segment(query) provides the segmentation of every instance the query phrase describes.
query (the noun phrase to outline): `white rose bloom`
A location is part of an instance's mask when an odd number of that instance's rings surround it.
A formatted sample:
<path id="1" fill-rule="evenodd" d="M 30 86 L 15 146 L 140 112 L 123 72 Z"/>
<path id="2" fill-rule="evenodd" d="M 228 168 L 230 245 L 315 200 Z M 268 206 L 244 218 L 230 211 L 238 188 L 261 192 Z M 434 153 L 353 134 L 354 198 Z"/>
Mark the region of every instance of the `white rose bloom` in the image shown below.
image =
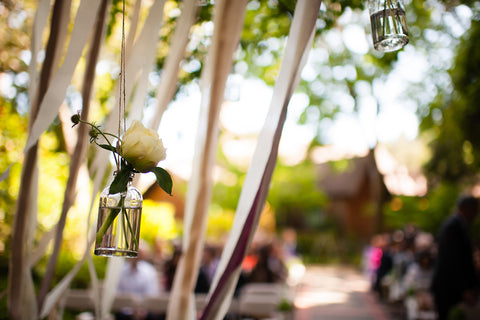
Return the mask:
<path id="1" fill-rule="evenodd" d="M 155 168 L 159 161 L 166 159 L 166 152 L 162 141 L 156 132 L 145 127 L 143 125 L 140 121 L 134 120 L 128 130 L 123 134 L 122 141 L 120 148 L 120 155 L 126 160 L 137 170 L 143 173 L 151 171 Z"/>

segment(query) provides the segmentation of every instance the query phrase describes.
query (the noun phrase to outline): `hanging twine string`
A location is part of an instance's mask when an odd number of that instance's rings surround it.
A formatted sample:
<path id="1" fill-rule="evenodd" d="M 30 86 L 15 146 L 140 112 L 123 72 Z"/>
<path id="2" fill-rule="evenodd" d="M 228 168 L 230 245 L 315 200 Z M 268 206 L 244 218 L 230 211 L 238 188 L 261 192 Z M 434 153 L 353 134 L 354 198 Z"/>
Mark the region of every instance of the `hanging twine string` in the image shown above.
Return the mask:
<path id="1" fill-rule="evenodd" d="M 126 83 L 126 77 L 125 72 L 126 68 L 125 55 L 125 0 L 123 0 L 122 15 L 122 29 L 121 48 L 120 75 L 119 94 L 118 109 L 119 107 L 118 120 L 118 137 L 122 136 L 121 135 L 122 129 L 122 121 L 123 123 L 123 131 L 126 132 L 126 89 L 125 91 Z M 117 165 L 117 170 L 120 170 L 119 161 L 116 161 Z"/>
<path id="2" fill-rule="evenodd" d="M 122 26 L 122 45 L 121 49 L 122 73 L 122 86 L 123 94 L 122 98 L 123 102 L 123 129 L 125 132 L 126 128 L 126 89 L 125 91 L 126 83 L 126 64 L 125 53 L 126 49 L 125 40 L 125 4 L 126 0 L 123 0 L 123 5 Z"/>

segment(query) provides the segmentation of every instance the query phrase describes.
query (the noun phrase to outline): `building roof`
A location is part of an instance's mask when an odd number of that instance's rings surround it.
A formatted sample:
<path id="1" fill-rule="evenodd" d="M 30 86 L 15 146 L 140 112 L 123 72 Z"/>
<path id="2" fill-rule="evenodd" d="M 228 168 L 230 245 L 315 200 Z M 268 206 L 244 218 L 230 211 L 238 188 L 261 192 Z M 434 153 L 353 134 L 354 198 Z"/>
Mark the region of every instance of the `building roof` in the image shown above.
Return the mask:
<path id="1" fill-rule="evenodd" d="M 329 196 L 339 198 L 348 198 L 357 195 L 365 187 L 365 183 L 372 186 L 372 187 L 376 185 L 376 181 L 381 181 L 379 178 L 380 174 L 375 163 L 374 152 L 372 151 L 365 156 L 361 157 L 356 157 L 349 159 L 344 159 L 339 166 L 339 162 L 328 162 L 317 164 L 317 174 L 319 178 L 319 185 Z M 335 165 L 342 167 L 341 169 L 337 168 Z"/>
<path id="2" fill-rule="evenodd" d="M 320 147 L 314 153 L 314 160 L 317 164 L 317 174 L 319 178 L 320 187 L 331 196 L 342 196 L 346 197 L 354 195 L 362 186 L 363 178 L 374 178 L 381 174 L 384 185 L 389 193 L 394 195 L 417 196 L 422 196 L 426 194 L 427 188 L 427 182 L 425 177 L 419 173 L 415 175 L 409 172 L 406 166 L 399 163 L 388 151 L 383 145 L 377 145 L 375 149 L 361 153 L 354 154 L 350 153 L 342 153 L 342 151 L 332 146 Z M 344 170 L 335 169 L 335 164 L 340 160 L 348 161 L 348 164 Z"/>

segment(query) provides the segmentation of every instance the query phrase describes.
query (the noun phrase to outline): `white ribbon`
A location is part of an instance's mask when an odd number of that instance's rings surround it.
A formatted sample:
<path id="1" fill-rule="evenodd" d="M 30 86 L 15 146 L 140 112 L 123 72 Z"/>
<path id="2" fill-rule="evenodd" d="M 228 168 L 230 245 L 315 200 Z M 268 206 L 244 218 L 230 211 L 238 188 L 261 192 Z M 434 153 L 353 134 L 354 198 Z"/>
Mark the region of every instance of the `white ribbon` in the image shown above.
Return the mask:
<path id="1" fill-rule="evenodd" d="M 196 147 L 193 162 L 192 176 L 188 186 L 184 219 L 183 254 L 176 271 L 170 300 L 167 312 L 167 319 L 191 319 L 195 313 L 192 292 L 198 273 L 205 237 L 208 208 L 211 199 L 213 165 L 215 161 L 219 127 L 218 123 L 219 113 L 224 95 L 225 83 L 231 70 L 233 62 L 233 55 L 238 45 L 243 24 L 247 0 L 223 0 L 215 3 L 214 24 L 214 32 L 212 42 L 202 74 L 202 95 L 200 116 L 196 139 Z"/>
<path id="2" fill-rule="evenodd" d="M 202 316 L 202 320 L 223 319 L 229 308 L 233 294 L 241 269 L 241 263 L 250 244 L 258 224 L 259 217 L 264 205 L 277 157 L 279 143 L 289 101 L 300 79 L 300 73 L 306 61 L 307 56 L 312 43 L 315 30 L 315 24 L 319 11 L 321 0 L 299 0 L 296 6 L 295 12 L 287 43 L 286 50 L 278 78 L 275 87 L 269 111 L 259 138 L 255 152 L 243 186 L 230 236 L 225 247 L 209 294 L 210 298 Z"/>
<path id="3" fill-rule="evenodd" d="M 178 22 L 170 46 L 168 55 L 165 61 L 164 67 L 162 71 L 162 78 L 157 88 L 156 95 L 157 104 L 154 116 L 150 123 L 149 127 L 154 130 L 158 129 L 163 113 L 174 96 L 177 83 L 178 73 L 181 61 L 185 54 L 185 49 L 187 45 L 191 28 L 195 21 L 197 9 L 196 0 L 185 0 L 183 2 L 182 13 L 178 20 Z"/>
<path id="4" fill-rule="evenodd" d="M 54 119 L 57 114 L 61 104 L 65 96 L 67 88 L 70 82 L 76 67 L 92 29 L 97 13 L 101 1 L 95 0 L 82 0 L 79 7 L 72 32 L 71 39 L 66 55 L 62 64 L 59 69 L 55 74 L 40 105 L 37 117 L 34 122 L 25 146 L 24 153 L 37 142 L 41 135 L 48 127 Z"/>

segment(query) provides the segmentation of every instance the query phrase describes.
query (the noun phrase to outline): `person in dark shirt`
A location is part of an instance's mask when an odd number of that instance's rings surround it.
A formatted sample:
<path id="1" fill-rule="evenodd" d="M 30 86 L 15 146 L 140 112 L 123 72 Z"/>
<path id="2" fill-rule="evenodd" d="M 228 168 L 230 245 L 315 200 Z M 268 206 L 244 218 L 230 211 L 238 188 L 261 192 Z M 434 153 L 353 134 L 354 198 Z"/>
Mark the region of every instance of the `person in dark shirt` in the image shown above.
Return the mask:
<path id="1" fill-rule="evenodd" d="M 479 207 L 479 203 L 477 198 L 469 196 L 459 198 L 457 205 L 457 209 L 454 215 L 448 218 L 444 223 L 438 235 L 437 241 L 438 247 L 438 254 L 436 260 L 432 282 L 431 289 L 434 298 L 439 320 L 448 319 L 448 316 L 453 307 L 462 302 L 472 305 L 476 302 L 476 290 L 478 285 L 475 273 L 473 258 L 472 245 L 468 233 L 468 226 L 472 223 L 477 215 Z"/>
<path id="2" fill-rule="evenodd" d="M 381 256 L 378 268 L 376 271 L 374 284 L 373 287 L 374 290 L 378 295 L 379 300 L 382 301 L 386 299 L 385 293 L 382 287 L 382 282 L 385 277 L 390 273 L 393 267 L 393 259 L 391 251 L 391 242 L 390 235 L 386 234 L 382 234 L 377 244 L 381 252 Z"/>

